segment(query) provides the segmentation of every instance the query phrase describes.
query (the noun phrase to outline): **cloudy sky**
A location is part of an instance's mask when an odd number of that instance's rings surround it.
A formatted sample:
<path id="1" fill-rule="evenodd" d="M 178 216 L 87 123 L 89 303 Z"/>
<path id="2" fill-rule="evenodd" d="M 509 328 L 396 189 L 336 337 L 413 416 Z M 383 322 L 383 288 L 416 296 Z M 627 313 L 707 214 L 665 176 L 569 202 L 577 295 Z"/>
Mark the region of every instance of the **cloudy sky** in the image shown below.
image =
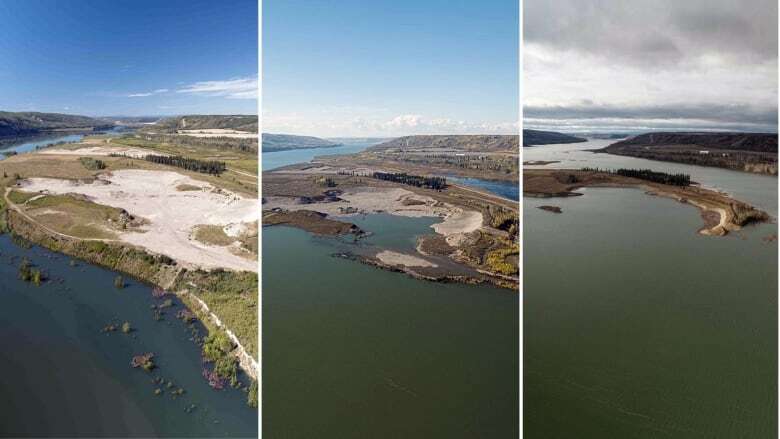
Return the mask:
<path id="1" fill-rule="evenodd" d="M 631 0 L 524 0 L 524 127 L 568 131 L 624 132 L 660 129 L 777 131 L 777 0 Z"/>
<path id="2" fill-rule="evenodd" d="M 415 134 L 516 133 L 519 126 L 518 73 L 519 6 L 517 0 L 488 0 L 480 2 L 469 0 L 263 0 L 263 75 L 262 84 L 263 128 L 264 132 L 311 135 L 323 137 L 370 136 L 386 137 Z"/>

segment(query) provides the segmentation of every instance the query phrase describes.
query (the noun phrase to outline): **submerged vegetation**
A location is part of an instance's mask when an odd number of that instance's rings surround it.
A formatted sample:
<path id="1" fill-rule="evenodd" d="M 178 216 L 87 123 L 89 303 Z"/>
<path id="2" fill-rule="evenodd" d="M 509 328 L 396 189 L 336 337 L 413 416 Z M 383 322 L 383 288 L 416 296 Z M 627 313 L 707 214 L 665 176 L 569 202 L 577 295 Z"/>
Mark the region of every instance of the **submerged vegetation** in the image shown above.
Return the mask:
<path id="1" fill-rule="evenodd" d="M 142 368 L 148 372 L 152 371 L 156 366 L 153 361 L 154 353 L 148 352 L 150 353 L 141 354 L 137 355 L 132 358 L 130 363 L 131 367 L 136 368 Z"/>
<path id="2" fill-rule="evenodd" d="M 30 282 L 38 286 L 41 284 L 44 279 L 44 275 L 40 269 L 34 267 L 28 259 L 24 258 L 20 264 L 19 269 L 19 278 L 26 282 Z"/>
<path id="3" fill-rule="evenodd" d="M 230 340 L 224 331 L 214 331 L 205 338 L 202 348 L 202 353 L 205 361 L 213 363 L 213 370 L 209 371 L 204 367 L 204 376 L 208 379 L 209 383 L 213 388 L 220 389 L 225 380 L 229 380 L 231 386 L 237 387 L 239 383 L 237 377 L 237 359 L 233 356 L 232 352 L 236 347 Z"/>

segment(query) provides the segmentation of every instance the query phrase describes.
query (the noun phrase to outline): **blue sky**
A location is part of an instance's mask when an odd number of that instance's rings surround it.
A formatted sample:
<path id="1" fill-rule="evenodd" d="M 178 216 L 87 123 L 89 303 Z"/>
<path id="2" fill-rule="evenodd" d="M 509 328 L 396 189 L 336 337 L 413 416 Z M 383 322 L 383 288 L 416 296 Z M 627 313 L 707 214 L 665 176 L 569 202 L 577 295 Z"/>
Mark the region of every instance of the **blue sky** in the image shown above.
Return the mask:
<path id="1" fill-rule="evenodd" d="M 518 0 L 459 1 L 455 0 L 337 0 L 263 0 L 263 131 L 324 136 L 388 136 L 429 133 L 512 133 L 517 131 L 518 101 Z"/>
<path id="2" fill-rule="evenodd" d="M 0 2 L 0 110 L 57 112 L 91 115 L 257 114 L 257 82 L 258 46 L 257 0 L 242 0 L 227 2 L 186 0 L 144 1 L 125 1 L 5 0 Z"/>

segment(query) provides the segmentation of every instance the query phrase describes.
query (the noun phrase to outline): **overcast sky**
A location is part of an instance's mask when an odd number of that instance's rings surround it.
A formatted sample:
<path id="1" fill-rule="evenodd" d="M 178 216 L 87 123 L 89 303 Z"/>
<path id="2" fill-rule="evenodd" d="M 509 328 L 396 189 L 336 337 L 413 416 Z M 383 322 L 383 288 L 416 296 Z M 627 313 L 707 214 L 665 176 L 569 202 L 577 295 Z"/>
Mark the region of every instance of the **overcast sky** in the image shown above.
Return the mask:
<path id="1" fill-rule="evenodd" d="M 523 85 L 524 127 L 568 131 L 646 131 L 652 129 L 669 129 L 777 131 L 777 0 L 524 0 L 524 81 Z"/>

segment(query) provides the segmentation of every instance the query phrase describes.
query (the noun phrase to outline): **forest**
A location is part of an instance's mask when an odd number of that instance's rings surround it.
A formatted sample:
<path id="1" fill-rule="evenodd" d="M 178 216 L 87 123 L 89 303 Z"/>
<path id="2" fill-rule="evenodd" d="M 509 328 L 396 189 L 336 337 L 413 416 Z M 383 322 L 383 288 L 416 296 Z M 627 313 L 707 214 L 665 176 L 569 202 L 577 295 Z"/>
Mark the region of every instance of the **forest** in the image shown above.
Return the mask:
<path id="1" fill-rule="evenodd" d="M 690 175 L 681 173 L 677 174 L 672 174 L 649 170 L 651 169 L 631 169 L 621 168 L 616 170 L 612 170 L 586 167 L 581 169 L 584 171 L 591 172 L 601 172 L 650 181 L 658 183 L 679 186 L 688 186 L 691 184 Z"/>
<path id="2" fill-rule="evenodd" d="M 447 187 L 446 178 L 442 177 L 427 177 L 407 174 L 405 173 L 394 173 L 374 172 L 371 176 L 372 178 L 386 181 L 390 181 L 418 187 L 422 187 L 437 190 L 441 190 Z"/>
<path id="3" fill-rule="evenodd" d="M 186 170 L 213 175 L 219 175 L 226 170 L 226 166 L 225 162 L 215 161 L 206 161 L 178 156 L 171 156 L 151 155 L 145 155 L 145 160 L 155 163 L 182 168 Z"/>

